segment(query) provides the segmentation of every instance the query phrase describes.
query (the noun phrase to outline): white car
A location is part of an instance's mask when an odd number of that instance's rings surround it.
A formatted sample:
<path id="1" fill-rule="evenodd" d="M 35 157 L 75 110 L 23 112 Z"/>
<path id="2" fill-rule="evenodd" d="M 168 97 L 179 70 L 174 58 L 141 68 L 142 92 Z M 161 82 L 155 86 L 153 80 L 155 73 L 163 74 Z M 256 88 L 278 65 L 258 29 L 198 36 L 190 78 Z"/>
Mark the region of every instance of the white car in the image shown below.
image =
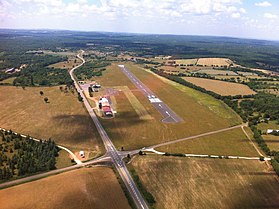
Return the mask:
<path id="1" fill-rule="evenodd" d="M 152 95 L 151 94 L 151 98 L 156 98 L 156 96 Z"/>
<path id="2" fill-rule="evenodd" d="M 149 94 L 148 97 L 150 100 L 152 98 Z"/>

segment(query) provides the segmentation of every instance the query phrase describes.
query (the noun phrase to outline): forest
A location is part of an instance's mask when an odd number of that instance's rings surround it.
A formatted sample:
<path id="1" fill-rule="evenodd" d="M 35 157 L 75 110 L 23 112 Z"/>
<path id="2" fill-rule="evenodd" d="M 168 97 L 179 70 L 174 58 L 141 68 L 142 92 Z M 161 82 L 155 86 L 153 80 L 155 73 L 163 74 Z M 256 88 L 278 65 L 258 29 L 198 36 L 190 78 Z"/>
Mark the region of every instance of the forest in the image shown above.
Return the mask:
<path id="1" fill-rule="evenodd" d="M 15 31 L 0 29 L 0 51 L 5 53 L 0 53 L 0 60 L 4 60 L 0 66 L 1 70 L 3 65 L 10 65 L 6 60 L 6 53 L 25 51 L 31 50 L 46 49 L 56 51 L 60 48 L 66 48 L 74 50 L 85 49 L 92 49 L 105 52 L 106 51 L 117 53 L 124 52 L 130 52 L 138 56 L 147 57 L 161 55 L 171 55 L 177 58 L 215 57 L 224 57 L 229 58 L 239 64 L 249 67 L 256 67 L 275 71 L 279 71 L 279 42 L 249 39 L 244 39 L 224 37 L 196 36 L 174 35 L 155 35 L 118 33 L 98 32 L 62 31 L 38 31 L 19 30 Z M 94 43 L 93 46 L 87 43 Z"/>
<path id="2" fill-rule="evenodd" d="M 19 52 L 4 52 L 2 58 L 5 62 L 0 63 L 2 69 L 11 68 L 11 67 L 16 68 L 21 68 L 19 67 L 25 63 L 26 67 L 22 68 L 20 72 L 18 72 L 11 74 L 7 74 L 4 70 L 0 71 L 0 81 L 6 79 L 10 77 L 17 77 L 14 81 L 13 85 L 20 86 L 47 86 L 56 85 L 67 84 L 71 83 L 71 79 L 66 69 L 58 69 L 48 68 L 49 65 L 59 62 L 68 60 L 66 57 L 47 55 L 41 55 L 33 54 L 22 52 L 22 54 Z"/>
<path id="3" fill-rule="evenodd" d="M 56 158 L 59 154 L 59 149 L 56 145 L 54 141 L 50 139 L 45 141 L 35 141 L 28 136 L 26 137 L 16 134 L 10 130 L 6 131 L 1 130 L 0 133 L 0 181 L 7 180 L 36 173 L 56 169 Z"/>
<path id="4" fill-rule="evenodd" d="M 109 65 L 110 65 L 110 63 L 104 60 L 100 59 L 95 59 L 88 62 L 87 62 L 82 66 L 75 70 L 75 75 L 77 76 L 78 80 L 85 80 L 90 79 L 95 76 L 100 76 L 102 75 L 102 71 L 106 70 L 105 67 Z"/>

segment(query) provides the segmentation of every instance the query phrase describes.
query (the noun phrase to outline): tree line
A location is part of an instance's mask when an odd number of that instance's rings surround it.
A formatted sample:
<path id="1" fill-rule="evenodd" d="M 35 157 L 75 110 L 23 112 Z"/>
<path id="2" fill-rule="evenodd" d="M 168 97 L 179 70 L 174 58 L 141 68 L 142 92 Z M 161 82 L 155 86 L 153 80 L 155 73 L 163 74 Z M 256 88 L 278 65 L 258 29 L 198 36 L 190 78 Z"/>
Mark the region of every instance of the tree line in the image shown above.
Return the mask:
<path id="1" fill-rule="evenodd" d="M 56 145 L 54 141 L 50 139 L 46 140 L 35 141 L 28 136 L 23 138 L 20 134 L 16 134 L 10 130 L 11 131 L 0 131 L 0 137 L 1 141 L 0 148 L 0 180 L 8 180 L 15 177 L 23 176 L 33 174 L 39 172 L 47 171 L 52 170 L 56 168 L 56 158 L 59 154 L 59 149 Z"/>
<path id="2" fill-rule="evenodd" d="M 100 59 L 101 60 L 96 60 L 88 62 L 87 62 L 82 66 L 75 70 L 75 75 L 76 75 L 78 80 L 85 80 L 90 79 L 95 76 L 102 76 L 102 71 L 106 70 L 105 67 L 109 65 L 110 65 L 110 63 L 104 60 Z"/>

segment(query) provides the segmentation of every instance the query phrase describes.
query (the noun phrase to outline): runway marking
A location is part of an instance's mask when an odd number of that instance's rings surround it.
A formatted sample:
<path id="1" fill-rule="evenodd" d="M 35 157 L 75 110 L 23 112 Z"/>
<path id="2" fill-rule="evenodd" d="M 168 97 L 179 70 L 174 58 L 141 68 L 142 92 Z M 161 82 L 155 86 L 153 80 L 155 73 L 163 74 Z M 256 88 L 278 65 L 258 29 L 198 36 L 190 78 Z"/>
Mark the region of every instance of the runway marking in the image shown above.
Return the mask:
<path id="1" fill-rule="evenodd" d="M 142 91 L 145 96 L 149 98 L 147 99 L 152 103 L 163 103 L 160 99 L 153 95 L 149 95 L 149 94 L 153 94 L 147 86 L 147 90 L 143 85 L 143 84 L 134 74 L 130 72 L 123 66 L 124 67 L 120 69 L 124 69 L 123 70 L 128 73 L 125 73 L 129 79 L 133 82 L 138 89 Z M 166 111 L 166 113 L 168 116 L 161 121 L 163 121 L 167 118 L 172 118 L 174 122 L 178 122 L 181 120 L 178 120 L 174 117 L 178 117 L 169 107 L 164 104 L 164 106 L 161 105 L 163 104 L 159 104 L 157 105 L 159 106 L 155 105 L 153 106 L 160 112 L 161 110 L 157 108 L 159 107 L 158 106 L 163 110 L 170 110 L 170 114 L 168 111 Z"/>

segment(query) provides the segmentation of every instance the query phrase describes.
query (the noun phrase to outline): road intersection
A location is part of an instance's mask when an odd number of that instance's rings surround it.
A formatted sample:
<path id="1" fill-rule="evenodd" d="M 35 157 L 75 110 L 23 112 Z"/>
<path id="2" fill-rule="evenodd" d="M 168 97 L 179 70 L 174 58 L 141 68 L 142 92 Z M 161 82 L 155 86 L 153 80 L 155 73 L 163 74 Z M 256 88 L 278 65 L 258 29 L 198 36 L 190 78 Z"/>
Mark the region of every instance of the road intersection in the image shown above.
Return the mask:
<path id="1" fill-rule="evenodd" d="M 246 131 L 242 128 L 248 125 L 246 124 L 242 124 L 232 127 L 222 129 L 201 134 L 180 139 L 165 142 L 155 145 L 140 149 L 128 151 L 117 151 L 115 147 L 101 124 L 98 119 L 94 111 L 91 107 L 87 99 L 74 74 L 74 70 L 78 68 L 83 65 L 85 61 L 81 55 L 85 52 L 83 51 L 76 56 L 83 61 L 81 64 L 75 67 L 69 72 L 72 79 L 76 88 L 83 100 L 85 106 L 101 137 L 103 141 L 106 151 L 105 155 L 95 159 L 85 162 L 76 161 L 77 164 L 69 167 L 54 170 L 44 173 L 38 174 L 31 176 L 0 184 L 0 189 L 31 181 L 35 180 L 52 175 L 68 171 L 79 168 L 108 162 L 113 163 L 133 199 L 135 204 L 137 208 L 147 209 L 148 207 L 144 199 L 139 191 L 130 174 L 123 160 L 128 154 L 131 156 L 139 153 L 139 151 L 149 151 L 153 152 L 157 154 L 163 154 L 163 152 L 159 152 L 153 149 L 162 146 L 180 142 L 187 140 L 201 137 L 226 131 L 237 128 L 241 128 L 244 132 Z M 172 123 L 182 122 L 182 120 L 167 106 L 158 98 L 143 84 L 130 72 L 123 66 L 119 66 L 124 73 L 131 79 L 135 82 L 135 84 L 144 94 L 150 101 L 156 109 L 164 107 L 165 113 L 167 112 L 167 115 L 162 113 L 163 116 L 167 116 L 161 121 Z M 71 154 L 71 151 L 64 147 L 61 146 L 59 147 L 65 150 Z M 196 156 L 192 154 L 190 155 Z M 256 157 L 253 159 L 257 159 Z"/>
<path id="2" fill-rule="evenodd" d="M 117 151 L 106 132 L 99 121 L 94 111 L 91 107 L 82 89 L 79 85 L 73 73 L 75 69 L 76 69 L 81 66 L 85 63 L 85 61 L 82 56 L 83 52 L 85 51 L 80 51 L 82 52 L 76 56 L 83 61 L 82 62 L 82 63 L 71 70 L 70 71 L 70 75 L 72 79 L 77 90 L 80 94 L 83 99 L 84 104 L 99 133 L 104 144 L 107 152 L 107 155 L 111 157 L 112 162 L 114 163 L 115 167 L 123 181 L 135 203 L 137 207 L 138 208 L 145 209 L 149 208 L 145 201 L 135 184 L 127 169 L 125 164 L 122 160 Z"/>

